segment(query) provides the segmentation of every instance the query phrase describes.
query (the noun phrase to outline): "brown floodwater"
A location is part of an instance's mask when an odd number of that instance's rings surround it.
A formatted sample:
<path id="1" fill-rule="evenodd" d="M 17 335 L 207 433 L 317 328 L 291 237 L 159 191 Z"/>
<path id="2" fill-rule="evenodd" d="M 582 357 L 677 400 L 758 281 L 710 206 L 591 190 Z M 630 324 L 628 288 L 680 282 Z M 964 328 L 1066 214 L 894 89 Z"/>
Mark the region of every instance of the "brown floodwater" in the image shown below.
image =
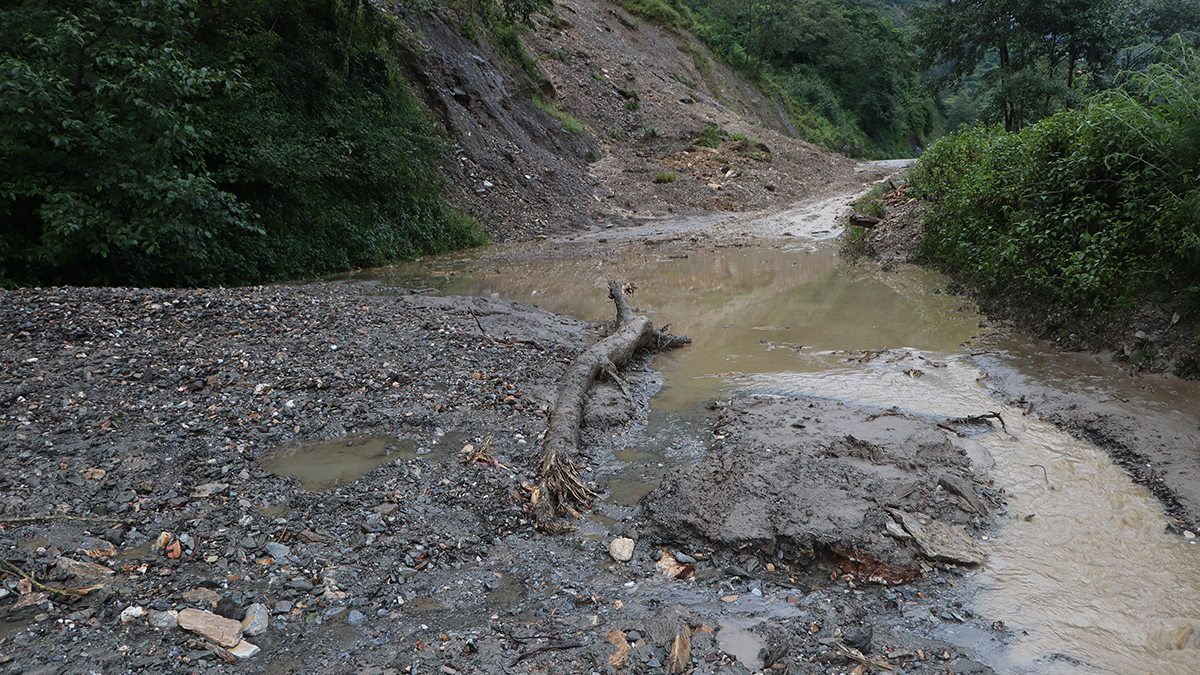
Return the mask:
<path id="1" fill-rule="evenodd" d="M 654 401 L 661 409 L 680 410 L 720 395 L 727 379 L 745 374 L 787 371 L 805 362 L 797 356 L 814 351 L 908 347 L 946 353 L 979 332 L 979 317 L 962 298 L 934 293 L 941 281 L 937 274 L 912 267 L 892 274 L 846 265 L 831 247 L 814 248 L 811 243 L 799 239 L 757 247 L 688 248 L 685 241 L 648 245 L 641 240 L 607 244 L 548 242 L 510 247 L 494 257 L 454 257 L 372 272 L 371 278 L 408 287 L 437 288 L 442 294 L 506 298 L 584 320 L 608 320 L 615 314 L 607 294 L 608 279 L 626 281 L 638 286 L 631 303 L 660 327 L 668 324 L 672 332 L 693 337 L 693 345 L 656 358 L 654 367 L 664 372 L 667 384 Z"/>
<path id="2" fill-rule="evenodd" d="M 933 361 L 932 355 L 915 353 L 905 358 L 878 358 L 866 364 L 848 363 L 843 355 L 814 353 L 812 369 L 743 378 L 736 385 L 756 392 L 810 395 L 900 409 L 931 417 L 961 417 L 991 410 L 1001 412 L 1008 429 L 960 439 L 978 471 L 1005 488 L 1009 500 L 998 535 L 982 543 L 991 561 L 972 577 L 981 589 L 976 598 L 978 614 L 1005 622 L 1015 639 L 1001 658 L 1011 665 L 1011 673 L 1200 673 L 1200 545 L 1165 532 L 1167 520 L 1158 501 L 1111 462 L 1105 452 L 1019 410 L 998 404 L 978 379 L 982 373 L 963 356 L 945 355 L 944 367 L 921 366 L 921 355 Z M 922 372 L 918 378 L 905 373 L 915 366 Z M 944 638 L 955 643 L 952 628 Z"/>
<path id="3" fill-rule="evenodd" d="M 586 320 L 609 319 L 613 312 L 604 287 L 610 278 L 636 284 L 635 309 L 695 340 L 692 346 L 656 357 L 653 366 L 664 373 L 664 386 L 654 400 L 650 433 L 658 445 L 632 447 L 606 468 L 617 504 L 628 505 L 654 486 L 672 461 L 686 461 L 679 435 L 691 433 L 700 447 L 707 440 L 700 419 L 705 405 L 740 391 L 813 396 L 903 410 L 933 418 L 960 417 L 992 410 L 1001 412 L 1009 428 L 960 440 L 980 472 L 1005 488 L 1010 500 L 997 533 L 984 543 L 991 561 L 974 574 L 976 613 L 1005 623 L 1011 640 L 996 648 L 985 633 L 967 626 L 935 628 L 938 637 L 981 652 L 1002 673 L 1200 673 L 1200 548 L 1195 541 L 1165 534 L 1166 518 L 1159 503 L 1097 448 L 997 402 L 985 387 L 986 380 L 961 344 L 987 329 L 969 302 L 940 292 L 946 281 L 934 273 L 909 267 L 892 272 L 844 263 L 829 246 L 795 238 L 775 240 L 754 247 L 699 247 L 686 242 L 538 243 L 423 262 L 418 266 L 373 271 L 372 278 L 408 287 L 434 287 L 444 293 L 508 298 Z M 1164 377 L 1149 388 L 1090 356 L 1060 355 L 1018 335 L 996 346 L 998 355 L 1027 376 L 1075 390 L 1110 394 L 1132 410 L 1155 410 L 1182 428 L 1196 429 L 1200 387 Z M 889 354 L 863 362 L 851 360 L 846 350 L 887 349 Z"/>

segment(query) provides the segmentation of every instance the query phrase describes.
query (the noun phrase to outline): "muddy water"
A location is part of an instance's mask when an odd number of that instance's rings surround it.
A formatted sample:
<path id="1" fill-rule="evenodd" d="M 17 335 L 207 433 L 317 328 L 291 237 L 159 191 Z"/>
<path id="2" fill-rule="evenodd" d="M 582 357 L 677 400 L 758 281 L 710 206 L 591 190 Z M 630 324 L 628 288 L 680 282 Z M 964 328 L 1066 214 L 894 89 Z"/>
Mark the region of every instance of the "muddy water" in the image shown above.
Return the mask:
<path id="1" fill-rule="evenodd" d="M 586 246 L 546 243 L 508 250 L 500 261 L 463 258 L 440 262 L 435 274 L 396 276 L 397 284 L 438 287 L 443 293 L 505 297 L 585 319 L 607 318 L 612 312 L 603 287 L 608 279 L 623 279 L 639 286 L 633 302 L 639 311 L 695 340 L 691 347 L 658 357 L 653 365 L 666 376 L 650 427 L 658 447 L 633 447 L 604 471 L 610 474 L 617 504 L 630 504 L 659 481 L 665 465 L 686 459 L 705 440 L 704 405 L 738 390 L 811 395 L 900 409 L 938 419 L 999 411 L 1008 428 L 960 440 L 977 465 L 1010 495 L 997 534 L 985 543 L 992 561 L 975 575 L 977 614 L 1005 622 L 1008 637 L 1001 648 L 979 629 L 942 627 L 937 636 L 980 654 L 1001 673 L 1200 673 L 1200 546 L 1164 533 L 1166 520 L 1157 501 L 1112 464 L 1103 452 L 996 402 L 980 381 L 983 375 L 959 345 L 983 330 L 978 316 L 959 298 L 937 294 L 943 280 L 930 273 L 912 269 L 891 273 L 842 265 L 831 249 L 793 238 L 753 248 L 696 248 L 660 239 Z M 1191 410 L 1200 393 L 1186 386 L 1135 387 L 1108 370 L 1052 355 L 1026 341 L 1002 344 L 1003 358 L 1020 363 L 1032 377 L 1059 379 L 1078 389 L 1112 390 L 1114 396 L 1159 410 Z M 840 350 L 893 348 L 893 352 L 864 363 L 851 361 Z"/>
<path id="2" fill-rule="evenodd" d="M 263 468 L 274 473 L 301 479 L 301 489 L 315 491 L 324 490 L 356 480 L 382 464 L 402 457 L 411 459 L 418 455 L 418 449 L 412 440 L 402 440 L 390 435 L 342 438 L 332 441 L 276 450 L 266 453 L 258 462 Z"/>
<path id="3" fill-rule="evenodd" d="M 929 367 L 920 355 L 880 357 L 867 364 L 847 363 L 843 355 L 816 354 L 808 371 L 748 377 L 737 384 L 759 391 L 805 394 L 890 407 L 935 418 L 960 417 L 994 409 L 1002 414 L 1008 428 L 959 440 L 977 465 L 1009 493 L 999 535 L 984 543 L 992 560 L 975 577 L 980 587 L 977 612 L 1006 623 L 1014 640 L 1005 652 L 993 655 L 1015 673 L 1194 673 L 1200 671 L 1197 637 L 1200 633 L 1200 546 L 1163 532 L 1167 521 L 1156 499 L 1111 463 L 1105 453 L 1015 409 L 999 406 L 978 381 L 982 373 L 962 357 L 952 357 L 941 368 Z M 908 374 L 915 367 L 921 375 Z"/>
<path id="4" fill-rule="evenodd" d="M 677 242 L 648 245 L 641 240 L 606 245 L 544 244 L 508 250 L 502 263 L 459 258 L 442 262 L 434 275 L 416 276 L 412 268 L 398 268 L 394 274 L 378 273 L 374 277 L 412 287 L 432 286 L 445 294 L 503 297 L 582 319 L 607 319 L 614 314 L 605 288 L 609 278 L 628 281 L 639 287 L 632 299 L 636 310 L 651 317 L 659 327 L 668 323 L 672 332 L 694 338 L 692 346 L 658 358 L 653 366 L 666 374 L 666 385 L 654 402 L 660 409 L 681 411 L 719 395 L 727 379 L 745 374 L 788 371 L 805 362 L 798 355 L 816 350 L 909 347 L 946 352 L 978 332 L 979 319 L 960 298 L 929 293 L 939 282 L 934 274 L 913 268 L 894 274 L 870 273 L 843 265 L 831 247 L 811 249 L 811 242 L 799 240 L 760 247 L 690 249 Z"/>

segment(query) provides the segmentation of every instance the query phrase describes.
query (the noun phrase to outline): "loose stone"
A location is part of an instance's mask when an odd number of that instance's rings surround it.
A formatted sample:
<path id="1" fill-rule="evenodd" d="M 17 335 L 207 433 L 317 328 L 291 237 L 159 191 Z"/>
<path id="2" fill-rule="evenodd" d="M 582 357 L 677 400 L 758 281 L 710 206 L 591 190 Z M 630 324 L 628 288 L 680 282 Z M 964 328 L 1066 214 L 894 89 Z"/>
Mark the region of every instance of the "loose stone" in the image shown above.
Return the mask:
<path id="1" fill-rule="evenodd" d="M 618 537 L 611 542 L 608 549 L 611 557 L 618 562 L 627 562 L 632 559 L 634 551 L 634 541 L 626 537 Z"/>

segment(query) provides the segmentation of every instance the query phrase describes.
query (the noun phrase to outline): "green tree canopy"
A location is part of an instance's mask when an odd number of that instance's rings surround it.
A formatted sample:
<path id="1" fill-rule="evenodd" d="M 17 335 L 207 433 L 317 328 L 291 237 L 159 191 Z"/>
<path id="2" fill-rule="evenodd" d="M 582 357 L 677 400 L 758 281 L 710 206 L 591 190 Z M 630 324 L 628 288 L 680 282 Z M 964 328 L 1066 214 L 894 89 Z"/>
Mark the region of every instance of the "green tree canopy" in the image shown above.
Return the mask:
<path id="1" fill-rule="evenodd" d="M 933 0 L 913 8 L 915 41 L 921 52 L 921 68 L 941 67 L 937 85 L 955 85 L 981 68 L 994 55 L 997 65 L 982 72 L 982 95 L 989 97 L 991 116 L 1011 132 L 1061 109 L 1077 106 L 1083 98 L 1078 90 L 1082 81 L 1094 89 L 1103 88 L 1118 67 L 1135 67 L 1134 59 L 1146 59 L 1153 45 L 1162 43 L 1176 33 L 1200 29 L 1200 2 L 1194 0 L 955 0 Z"/>
<path id="2" fill-rule="evenodd" d="M 362 0 L 251 0 L 240 4 L 217 0 L 23 0 L 0 9 L 0 229 L 0 283 L 182 285 L 223 284 L 303 276 L 369 265 L 479 242 L 475 229 L 441 200 L 434 164 L 442 148 L 400 74 L 397 24 Z"/>

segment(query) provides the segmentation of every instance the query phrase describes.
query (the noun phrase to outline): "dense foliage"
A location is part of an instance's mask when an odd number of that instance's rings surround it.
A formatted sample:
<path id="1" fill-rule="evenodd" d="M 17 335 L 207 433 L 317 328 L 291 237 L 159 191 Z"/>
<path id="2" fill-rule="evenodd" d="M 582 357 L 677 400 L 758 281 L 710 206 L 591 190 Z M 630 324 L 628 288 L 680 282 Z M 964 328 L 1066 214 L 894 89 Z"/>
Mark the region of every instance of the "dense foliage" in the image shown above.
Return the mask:
<path id="1" fill-rule="evenodd" d="M 885 4 L 868 0 L 618 0 L 631 11 L 676 30 L 696 33 L 724 62 L 756 79 L 769 94 L 782 100 L 798 130 L 809 140 L 848 154 L 882 156 L 910 156 L 936 130 L 939 120 L 933 96 L 920 85 L 909 40 L 895 20 L 909 0 Z"/>
<path id="2" fill-rule="evenodd" d="M 966 78 L 972 81 L 966 91 L 958 91 L 950 107 L 971 108 L 985 120 L 1002 123 L 1007 131 L 1014 131 L 1054 113 L 1079 106 L 1088 93 L 1109 88 L 1117 71 L 1142 69 L 1162 45 L 1179 33 L 1200 30 L 1200 0 L 1040 0 L 1034 3 L 1015 0 L 982 0 L 966 3 L 956 0 L 928 0 L 913 7 L 914 40 L 922 52 L 921 69 L 934 68 L 937 84 L 959 87 Z"/>
<path id="3" fill-rule="evenodd" d="M 1127 75 L 1122 88 L 1094 96 L 1083 107 L 1055 115 L 1014 134 L 996 127 L 974 126 L 939 141 L 910 174 L 913 192 L 934 201 L 933 213 L 927 220 L 923 252 L 987 294 L 1016 294 L 1048 303 L 1051 308 L 1099 317 L 1126 310 L 1146 299 L 1200 308 L 1200 52 L 1180 40 L 1167 58 L 1139 74 Z"/>
<path id="4" fill-rule="evenodd" d="M 432 163 L 440 151 L 425 118 L 398 75 L 396 29 L 371 4 L 353 0 L 259 0 L 252 2 L 153 0 L 132 3 L 109 0 L 25 0 L 0 11 L 0 283 L 181 285 L 222 284 L 295 277 L 362 266 L 479 242 L 475 227 L 441 201 Z"/>

